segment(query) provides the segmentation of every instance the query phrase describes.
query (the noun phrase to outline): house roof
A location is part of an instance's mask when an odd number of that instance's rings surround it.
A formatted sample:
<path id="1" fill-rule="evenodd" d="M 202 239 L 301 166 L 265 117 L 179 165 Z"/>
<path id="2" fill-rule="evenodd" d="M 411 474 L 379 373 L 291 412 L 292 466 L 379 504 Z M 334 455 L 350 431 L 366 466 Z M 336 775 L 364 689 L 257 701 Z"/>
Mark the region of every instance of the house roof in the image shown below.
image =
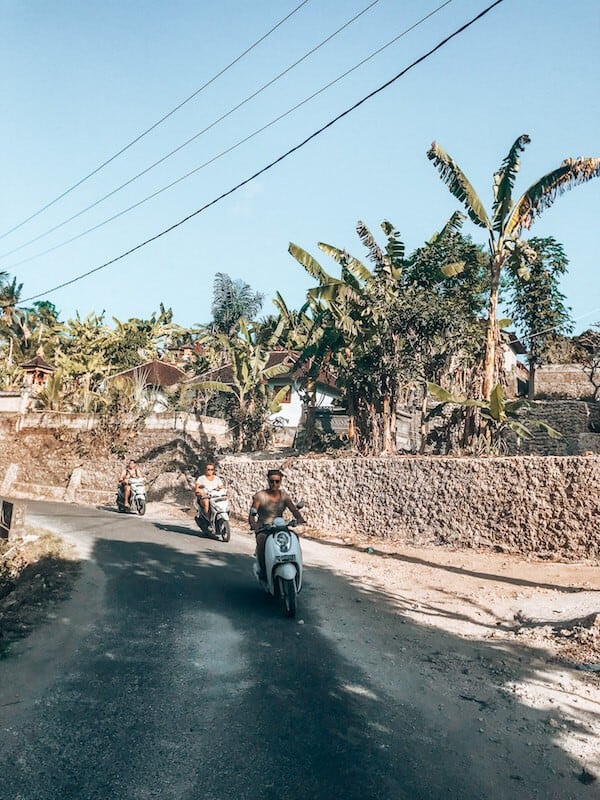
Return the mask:
<path id="1" fill-rule="evenodd" d="M 502 337 L 506 343 L 515 353 L 519 355 L 523 355 L 527 354 L 527 349 L 519 339 L 514 332 L 506 331 L 501 331 Z"/>
<path id="2" fill-rule="evenodd" d="M 40 354 L 36 354 L 36 356 L 28 361 L 22 363 L 18 366 L 27 371 L 52 372 L 57 368 L 47 362 Z"/>
<path id="3" fill-rule="evenodd" d="M 173 365 L 163 361 L 157 360 L 152 360 L 142 364 L 120 372 L 108 377 L 108 381 L 118 377 L 137 381 L 143 381 L 144 385 L 149 386 L 167 387 L 175 385 L 186 380 L 188 376 L 184 371 Z"/>
<path id="4" fill-rule="evenodd" d="M 282 385 L 287 382 L 296 381 L 307 375 L 309 371 L 308 365 L 304 364 L 295 370 L 294 366 L 300 355 L 298 351 L 281 349 L 270 351 L 266 369 L 283 364 L 288 367 L 288 371 L 275 376 L 272 380 Z M 207 381 L 216 381 L 226 384 L 233 384 L 233 375 L 231 365 L 228 364 L 215 368 L 189 379 L 188 382 Z M 338 390 L 335 381 L 321 369 L 316 379 L 316 383 L 334 390 Z"/>

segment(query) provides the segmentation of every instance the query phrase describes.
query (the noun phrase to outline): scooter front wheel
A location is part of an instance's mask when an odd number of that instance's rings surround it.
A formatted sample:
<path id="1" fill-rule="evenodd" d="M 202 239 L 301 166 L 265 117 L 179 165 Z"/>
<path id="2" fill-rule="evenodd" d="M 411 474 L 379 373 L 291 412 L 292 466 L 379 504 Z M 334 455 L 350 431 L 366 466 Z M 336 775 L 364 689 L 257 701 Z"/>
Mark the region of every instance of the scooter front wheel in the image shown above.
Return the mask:
<path id="1" fill-rule="evenodd" d="M 297 597 L 296 584 L 294 579 L 280 579 L 281 581 L 280 587 L 284 602 L 285 616 L 291 618 L 295 617 L 296 613 Z"/>
<path id="2" fill-rule="evenodd" d="M 146 502 L 144 498 L 136 498 L 135 500 L 135 504 L 138 515 L 142 516 L 145 514 L 146 508 Z"/>
<path id="3" fill-rule="evenodd" d="M 223 542 L 228 542 L 230 539 L 230 534 L 231 536 L 229 521 L 222 518 L 216 519 L 216 534 L 220 537 Z"/>

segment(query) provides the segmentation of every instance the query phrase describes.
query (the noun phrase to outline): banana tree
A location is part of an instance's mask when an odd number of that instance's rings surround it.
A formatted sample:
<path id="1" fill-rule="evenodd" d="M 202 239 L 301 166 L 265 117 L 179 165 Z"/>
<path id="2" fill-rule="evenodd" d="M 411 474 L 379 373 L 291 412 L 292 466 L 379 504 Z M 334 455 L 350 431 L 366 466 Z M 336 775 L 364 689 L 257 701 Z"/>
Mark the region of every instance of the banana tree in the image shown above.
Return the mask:
<path id="1" fill-rule="evenodd" d="M 328 244 L 318 243 L 319 248 L 336 262 L 342 270 L 339 278 L 332 276 L 306 251 L 291 243 L 288 251 L 319 284 L 308 292 L 309 310 L 312 320 L 301 361 L 311 363 L 316 370 L 323 365 L 332 367 L 337 374 L 338 384 L 343 391 L 350 423 L 350 435 L 354 445 L 363 453 L 396 452 L 396 409 L 402 381 L 402 363 L 408 325 L 402 325 L 401 318 L 407 318 L 410 299 L 409 285 L 416 281 L 414 274 L 406 271 L 409 262 L 399 233 L 388 220 L 380 225 L 386 237 L 384 247 L 380 246 L 371 232 L 363 222 L 358 223 L 357 232 L 374 267 L 370 269 L 346 251 Z M 442 230 L 430 241 L 430 246 L 442 245 L 458 233 L 463 216 L 457 212 Z M 437 281 L 462 274 L 465 262 L 443 257 L 438 262 Z M 435 287 L 423 289 L 429 302 L 435 292 Z"/>
<path id="2" fill-rule="evenodd" d="M 526 241 L 521 238 L 523 231 L 528 230 L 539 215 L 553 204 L 559 194 L 600 175 L 600 158 L 567 158 L 556 168 L 532 184 L 516 202 L 511 197 L 520 162 L 520 156 L 531 138 L 524 134 L 517 138 L 494 177 L 493 188 L 494 199 L 490 217 L 472 185 L 453 159 L 434 141 L 426 155 L 437 168 L 441 178 L 451 192 L 464 206 L 472 222 L 487 231 L 489 248 L 489 298 L 482 389 L 483 398 L 489 401 L 493 387 L 497 385 L 499 372 L 498 357 L 499 330 L 497 309 L 500 280 L 505 267 L 523 277 L 527 276 L 528 262 L 532 255 Z"/>
<path id="3" fill-rule="evenodd" d="M 233 402 L 231 412 L 235 445 L 238 450 L 262 449 L 267 442 L 266 419 L 270 413 L 278 409 L 280 401 L 288 390 L 287 385 L 275 392 L 269 386 L 268 381 L 289 371 L 289 365 L 284 363 L 268 366 L 272 349 L 277 343 L 284 326 L 283 319 L 266 341 L 260 341 L 258 324 L 249 325 L 243 317 L 239 322 L 239 335 L 233 338 L 224 334 L 215 334 L 215 342 L 224 352 L 227 375 L 227 379 L 208 379 L 195 381 L 189 388 L 223 393 L 230 396 Z"/>
<path id="4" fill-rule="evenodd" d="M 524 409 L 530 408 L 531 404 L 524 398 L 506 401 L 502 387 L 499 383 L 491 390 L 489 399 L 485 400 L 469 399 L 454 395 L 433 382 L 428 382 L 429 393 L 441 403 L 428 414 L 430 419 L 438 416 L 446 404 L 467 408 L 477 408 L 487 423 L 483 431 L 483 440 L 478 441 L 478 447 L 479 451 L 483 450 L 487 455 L 498 454 L 502 447 L 504 431 L 509 430 L 519 438 L 530 439 L 533 435 L 532 429 L 541 430 L 554 439 L 561 438 L 561 434 L 549 425 L 541 420 L 531 419 L 526 424 L 522 421 L 520 412 Z"/>

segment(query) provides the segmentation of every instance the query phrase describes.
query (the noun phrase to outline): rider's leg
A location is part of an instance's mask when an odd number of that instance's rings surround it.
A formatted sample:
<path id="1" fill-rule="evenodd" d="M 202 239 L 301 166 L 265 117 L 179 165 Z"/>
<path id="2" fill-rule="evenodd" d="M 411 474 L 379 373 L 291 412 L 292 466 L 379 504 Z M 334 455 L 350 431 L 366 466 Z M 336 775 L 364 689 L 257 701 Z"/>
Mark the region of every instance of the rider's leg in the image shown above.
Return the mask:
<path id="1" fill-rule="evenodd" d="M 267 574 L 266 573 L 265 556 L 265 550 L 267 535 L 264 533 L 256 533 L 256 551 L 259 568 L 263 575 Z"/>
<path id="2" fill-rule="evenodd" d="M 201 508 L 205 516 L 208 518 L 209 514 L 209 500 L 208 496 L 204 496 L 200 498 L 200 500 Z"/>
<path id="3" fill-rule="evenodd" d="M 127 482 L 124 486 L 124 499 L 125 505 L 130 506 L 131 488 L 130 486 Z"/>

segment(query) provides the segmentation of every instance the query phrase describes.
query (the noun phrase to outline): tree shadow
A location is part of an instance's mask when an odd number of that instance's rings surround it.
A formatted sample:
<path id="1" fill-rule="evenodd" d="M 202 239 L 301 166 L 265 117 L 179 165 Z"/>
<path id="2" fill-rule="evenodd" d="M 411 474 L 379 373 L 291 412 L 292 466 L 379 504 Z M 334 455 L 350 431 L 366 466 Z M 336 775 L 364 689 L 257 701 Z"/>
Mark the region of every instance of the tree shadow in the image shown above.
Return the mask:
<path id="1" fill-rule="evenodd" d="M 251 573 L 251 558 L 206 542 L 203 550 L 147 541 L 125 542 L 115 537 L 94 542 L 94 558 L 106 576 L 106 610 L 65 666 L 61 680 L 43 700 L 43 726 L 35 715 L 6 747 L 4 774 L 14 796 L 67 800 L 84 797 L 127 797 L 277 800 L 281 798 L 321 800 L 463 800 L 535 798 L 543 785 L 546 800 L 569 800 L 580 797 L 582 767 L 561 748 L 563 731 L 578 732 L 567 707 L 553 710 L 559 729 L 547 728 L 548 713 L 523 704 L 510 688 L 516 681 L 535 681 L 546 653 L 488 641 L 471 641 L 415 623 L 384 591 L 366 590 L 321 567 L 308 568 L 297 622 L 283 618 L 281 607 L 258 589 Z M 454 668 L 457 660 L 468 672 L 474 663 L 488 675 L 475 694 L 466 674 Z M 527 729 L 548 729 L 548 749 L 527 747 Z M 495 728 L 492 710 L 504 707 L 503 726 Z"/>
<path id="2" fill-rule="evenodd" d="M 52 617 L 56 605 L 68 597 L 80 572 L 80 562 L 53 555 L 46 555 L 27 565 L 15 575 L 0 571 L 0 659 L 6 657 L 13 643 L 27 636 L 35 629 Z"/>

